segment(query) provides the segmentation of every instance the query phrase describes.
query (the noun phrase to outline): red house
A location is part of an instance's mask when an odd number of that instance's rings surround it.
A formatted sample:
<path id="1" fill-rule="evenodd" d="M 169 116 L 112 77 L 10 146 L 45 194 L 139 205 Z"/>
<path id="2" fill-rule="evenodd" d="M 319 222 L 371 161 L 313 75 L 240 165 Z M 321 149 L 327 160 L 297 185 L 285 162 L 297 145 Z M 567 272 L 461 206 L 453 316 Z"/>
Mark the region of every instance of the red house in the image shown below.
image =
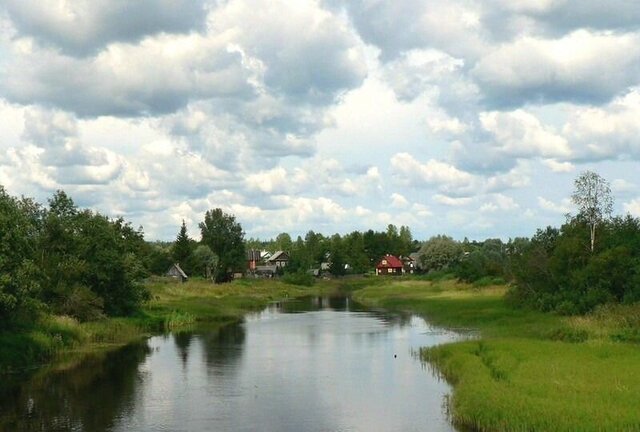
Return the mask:
<path id="1" fill-rule="evenodd" d="M 379 262 L 376 266 L 376 275 L 397 275 L 399 276 L 403 274 L 403 264 L 401 260 L 396 257 L 392 255 L 385 255 Z"/>

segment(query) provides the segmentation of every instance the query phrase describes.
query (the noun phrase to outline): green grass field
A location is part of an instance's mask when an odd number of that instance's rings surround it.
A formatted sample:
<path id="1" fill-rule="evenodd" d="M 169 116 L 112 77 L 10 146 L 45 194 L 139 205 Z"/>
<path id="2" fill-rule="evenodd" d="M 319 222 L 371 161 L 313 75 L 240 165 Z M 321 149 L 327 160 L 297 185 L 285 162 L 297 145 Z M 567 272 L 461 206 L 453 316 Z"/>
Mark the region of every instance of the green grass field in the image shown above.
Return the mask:
<path id="1" fill-rule="evenodd" d="M 484 431 L 640 431 L 640 345 L 628 342 L 635 340 L 640 326 L 640 306 L 613 306 L 601 309 L 587 317 L 564 317 L 513 308 L 504 301 L 506 286 L 493 286 L 479 288 L 453 281 L 421 281 L 399 280 L 381 286 L 365 288 L 354 293 L 354 299 L 370 306 L 418 313 L 437 325 L 458 329 L 475 329 L 480 331 L 480 338 L 421 350 L 421 356 L 453 385 L 454 391 L 450 404 L 453 421 L 465 428 Z"/>

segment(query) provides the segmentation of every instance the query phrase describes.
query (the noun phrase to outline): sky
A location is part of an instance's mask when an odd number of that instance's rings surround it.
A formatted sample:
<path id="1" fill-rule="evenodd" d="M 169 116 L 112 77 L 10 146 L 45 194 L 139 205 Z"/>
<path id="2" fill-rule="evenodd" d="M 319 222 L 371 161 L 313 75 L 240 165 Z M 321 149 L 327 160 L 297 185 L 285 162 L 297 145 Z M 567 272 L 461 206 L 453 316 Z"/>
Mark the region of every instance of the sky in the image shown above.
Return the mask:
<path id="1" fill-rule="evenodd" d="M 303 236 L 309 230 L 329 234 L 407 225 L 419 241 L 438 234 L 474 239 L 532 236 L 539 227 L 559 226 L 574 209 L 570 200 L 574 179 L 584 170 L 594 170 L 610 182 L 617 214 L 640 214 L 640 1 L 629 0 L 181 0 L 0 0 L 0 183 L 10 194 L 30 196 L 44 203 L 58 189 L 64 190 L 81 206 L 143 226 L 147 239 L 173 240 L 183 219 L 194 239 L 206 210 L 219 207 L 237 217 L 248 237 L 268 239 L 282 232 Z"/>

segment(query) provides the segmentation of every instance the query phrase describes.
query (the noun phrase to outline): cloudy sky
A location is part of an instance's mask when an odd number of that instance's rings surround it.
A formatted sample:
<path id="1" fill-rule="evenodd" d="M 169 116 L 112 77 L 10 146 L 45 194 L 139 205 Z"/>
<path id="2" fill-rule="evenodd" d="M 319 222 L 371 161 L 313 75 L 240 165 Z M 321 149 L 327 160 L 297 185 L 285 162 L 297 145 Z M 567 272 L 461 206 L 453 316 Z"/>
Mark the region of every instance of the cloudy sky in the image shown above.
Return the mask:
<path id="1" fill-rule="evenodd" d="M 249 236 L 267 238 L 284 231 L 297 236 L 311 229 L 327 234 L 372 228 L 383 231 L 387 224 L 408 225 L 419 240 L 442 232 L 460 238 L 531 236 L 537 227 L 560 224 L 572 209 L 569 199 L 575 177 L 584 170 L 595 170 L 612 183 L 616 213 L 640 214 L 640 2 L 636 0 L 262 0 L 0 0 L 0 182 L 11 194 L 31 196 L 43 202 L 57 189 L 65 189 L 79 204 L 142 225 L 149 239 L 173 239 L 183 218 L 196 238 L 198 223 L 207 209 L 218 207 L 235 214 Z"/>

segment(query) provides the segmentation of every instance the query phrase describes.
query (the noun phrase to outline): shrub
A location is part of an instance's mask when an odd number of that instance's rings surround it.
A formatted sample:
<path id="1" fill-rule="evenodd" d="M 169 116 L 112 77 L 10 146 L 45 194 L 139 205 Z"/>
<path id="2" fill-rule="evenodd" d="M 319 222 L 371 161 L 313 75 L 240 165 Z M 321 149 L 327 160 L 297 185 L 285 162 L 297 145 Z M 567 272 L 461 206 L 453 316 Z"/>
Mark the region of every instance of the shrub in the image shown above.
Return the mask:
<path id="1" fill-rule="evenodd" d="M 315 283 L 315 279 L 313 275 L 303 271 L 298 270 L 298 271 L 291 273 L 286 273 L 282 279 L 285 283 L 293 285 L 311 286 Z"/>

